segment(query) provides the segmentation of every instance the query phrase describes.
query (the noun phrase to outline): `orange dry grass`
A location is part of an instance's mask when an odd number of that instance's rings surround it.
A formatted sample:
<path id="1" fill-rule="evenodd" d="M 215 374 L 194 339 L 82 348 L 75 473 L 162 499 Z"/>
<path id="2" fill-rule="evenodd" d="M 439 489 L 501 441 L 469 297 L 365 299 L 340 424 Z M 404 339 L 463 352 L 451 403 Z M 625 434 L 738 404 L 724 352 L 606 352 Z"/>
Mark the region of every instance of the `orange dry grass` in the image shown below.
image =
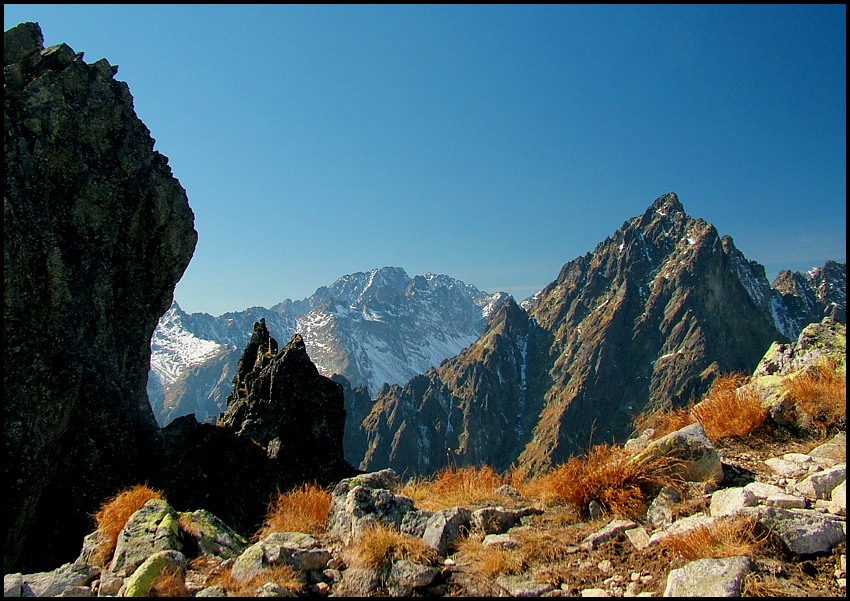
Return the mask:
<path id="1" fill-rule="evenodd" d="M 483 547 L 480 540 L 473 538 L 465 538 L 458 543 L 458 558 L 473 570 L 489 578 L 493 578 L 505 574 L 515 574 L 523 572 L 527 566 L 523 553 L 518 549 L 508 549 L 493 547 Z"/>
<path id="2" fill-rule="evenodd" d="M 423 509 L 438 510 L 496 499 L 500 496 L 494 490 L 506 483 L 506 479 L 488 466 L 481 467 L 445 468 L 436 474 L 431 480 L 423 479 L 410 479 L 401 489 L 399 493 L 414 500 L 416 506 Z"/>
<path id="3" fill-rule="evenodd" d="M 741 437 L 749 435 L 763 424 L 767 416 L 767 410 L 761 406 L 761 399 L 754 389 L 737 389 L 743 382 L 743 376 L 733 375 L 719 377 L 701 402 L 694 406 L 691 411 L 694 416 L 702 425 L 708 438 L 714 443 L 724 438 L 736 436 Z"/>
<path id="4" fill-rule="evenodd" d="M 322 532 L 325 528 L 330 506 L 330 493 L 316 484 L 305 484 L 300 487 L 286 493 L 279 493 L 276 499 L 270 504 L 266 518 L 255 538 L 262 539 L 274 532 L 284 532 L 291 531 L 315 534 Z"/>
<path id="5" fill-rule="evenodd" d="M 811 417 L 813 423 L 816 427 L 827 429 L 835 425 L 846 422 L 846 376 L 838 373 L 834 361 L 827 361 L 783 382 L 783 389 L 797 404 L 804 413 Z"/>
<path id="6" fill-rule="evenodd" d="M 130 517 L 137 511 L 144 506 L 147 501 L 154 498 L 165 499 L 160 491 L 150 488 L 145 484 L 131 487 L 119 493 L 105 501 L 93 516 L 96 525 L 98 545 L 93 558 L 96 565 L 103 565 L 108 561 L 116 547 L 118 536 Z"/>
<path id="7" fill-rule="evenodd" d="M 250 580 L 243 582 L 234 579 L 230 570 L 226 570 L 214 576 L 207 581 L 207 586 L 219 585 L 223 586 L 230 597 L 250 597 L 257 596 L 256 592 L 258 588 L 269 582 L 275 583 L 292 593 L 299 591 L 302 587 L 302 582 L 298 574 L 291 566 L 284 564 L 278 564 L 264 569 Z"/>
<path id="8" fill-rule="evenodd" d="M 703 558 L 717 558 L 746 555 L 750 556 L 766 541 L 766 536 L 756 536 L 756 530 L 757 524 L 755 520 L 745 517 L 739 517 L 720 521 L 709 527 L 700 526 L 678 535 L 669 536 L 660 542 L 663 546 L 687 561 Z"/>
<path id="9" fill-rule="evenodd" d="M 380 569 L 388 567 L 396 560 L 405 559 L 419 563 L 430 564 L 435 558 L 435 553 L 421 538 L 410 536 L 379 524 L 374 527 L 365 530 L 357 541 L 349 550 L 351 554 L 351 565 L 363 568 Z"/>
<path id="10" fill-rule="evenodd" d="M 636 416 L 633 421 L 633 426 L 635 431 L 638 435 L 650 428 L 654 431 L 650 439 L 656 439 L 685 427 L 689 425 L 695 421 L 694 417 L 690 414 L 691 406 L 680 408 L 662 408 L 649 412 L 644 412 Z"/>
<path id="11" fill-rule="evenodd" d="M 185 585 L 184 576 L 181 569 L 175 568 L 173 569 L 164 571 L 157 579 L 149 592 L 149 596 L 156 597 L 188 597 L 189 593 Z"/>
<path id="12" fill-rule="evenodd" d="M 572 503 L 584 507 L 592 500 L 599 502 L 605 510 L 619 517 L 638 517 L 646 503 L 648 496 L 665 485 L 679 486 L 680 480 L 675 474 L 675 468 L 680 464 L 679 460 L 664 456 L 649 458 L 643 461 L 630 461 L 630 455 L 620 447 L 603 444 L 592 447 L 585 457 L 572 457 L 565 463 L 531 481 L 524 487 L 527 494 L 538 497 L 549 503 Z"/>

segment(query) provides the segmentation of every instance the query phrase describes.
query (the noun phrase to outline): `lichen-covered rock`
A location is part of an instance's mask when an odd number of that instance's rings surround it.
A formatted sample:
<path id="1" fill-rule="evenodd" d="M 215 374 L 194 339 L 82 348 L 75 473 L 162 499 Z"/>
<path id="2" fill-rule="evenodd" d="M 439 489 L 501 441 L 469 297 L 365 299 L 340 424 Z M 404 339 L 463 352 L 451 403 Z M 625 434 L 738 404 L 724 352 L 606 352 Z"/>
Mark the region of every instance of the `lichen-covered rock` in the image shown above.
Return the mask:
<path id="1" fill-rule="evenodd" d="M 186 557 L 178 551 L 172 550 L 162 550 L 152 554 L 127 578 L 117 596 L 132 597 L 146 597 L 153 586 L 161 575 L 168 572 L 182 576 L 185 572 L 187 565 Z"/>
<path id="2" fill-rule="evenodd" d="M 842 522 L 830 516 L 808 509 L 786 509 L 775 507 L 756 507 L 743 512 L 747 515 L 752 515 L 764 528 L 769 530 L 776 535 L 790 552 L 800 555 L 816 554 L 828 552 L 840 542 L 846 541 L 846 535 L 842 526 Z"/>
<path id="3" fill-rule="evenodd" d="M 189 263 L 198 238 L 187 196 L 162 155 L 156 151 L 149 131 L 136 115 L 128 85 L 114 78 L 115 70 L 105 58 L 89 65 L 66 44 L 45 48 L 39 25 L 27 22 L 4 33 L 4 427 L 4 571 L 37 569 L 72 560 L 100 502 L 124 487 L 146 479 L 160 443 L 160 434 L 146 395 L 151 333 L 172 300 L 174 287 Z"/>
<path id="4" fill-rule="evenodd" d="M 60 596 L 68 590 L 81 586 L 87 586 L 99 574 L 100 570 L 89 566 L 83 566 L 70 563 L 66 563 L 52 571 L 21 575 L 20 582 L 21 589 L 19 594 L 15 595 L 13 590 L 12 596 L 35 597 L 47 597 Z M 17 582 L 17 576 L 13 576 L 12 582 Z M 4 589 L 6 584 L 4 576 Z"/>
<path id="5" fill-rule="evenodd" d="M 248 544 L 246 539 L 232 529 L 215 515 L 206 510 L 202 509 L 190 513 L 184 512 L 180 514 L 181 526 L 187 534 L 193 538 L 200 554 L 217 556 L 225 559 L 238 557 Z"/>
<path id="6" fill-rule="evenodd" d="M 407 514 L 414 511 L 414 505 L 411 499 L 395 493 L 389 488 L 394 488 L 398 481 L 397 476 L 393 470 L 388 469 L 356 476 L 342 480 L 333 490 L 327 522 L 327 531 L 347 544 L 358 539 L 363 531 L 379 524 L 399 530 Z"/>
<path id="7" fill-rule="evenodd" d="M 231 573 L 234 579 L 241 582 L 248 582 L 268 567 L 282 564 L 290 566 L 299 572 L 321 571 L 325 569 L 331 557 L 330 551 L 320 546 L 317 540 L 307 534 L 298 532 L 282 532 L 271 534 L 264 539 L 247 548 L 235 561 Z"/>
<path id="8" fill-rule="evenodd" d="M 111 572 L 125 577 L 129 576 L 154 553 L 160 551 L 182 551 L 182 545 L 179 538 L 178 515 L 163 499 L 151 499 L 130 517 L 119 535 L 110 568 Z"/>

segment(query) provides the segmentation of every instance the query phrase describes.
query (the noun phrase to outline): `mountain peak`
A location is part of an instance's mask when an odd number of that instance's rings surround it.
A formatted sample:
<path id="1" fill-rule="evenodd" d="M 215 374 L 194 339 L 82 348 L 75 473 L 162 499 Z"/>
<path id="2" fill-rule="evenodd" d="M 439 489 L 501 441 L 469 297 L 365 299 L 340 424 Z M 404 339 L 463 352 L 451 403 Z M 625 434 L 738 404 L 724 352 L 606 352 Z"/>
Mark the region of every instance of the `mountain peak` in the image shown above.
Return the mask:
<path id="1" fill-rule="evenodd" d="M 680 213 L 684 214 L 684 209 L 676 194 L 672 191 L 657 198 L 651 205 L 648 210 L 663 215 L 670 215 L 674 213 Z"/>

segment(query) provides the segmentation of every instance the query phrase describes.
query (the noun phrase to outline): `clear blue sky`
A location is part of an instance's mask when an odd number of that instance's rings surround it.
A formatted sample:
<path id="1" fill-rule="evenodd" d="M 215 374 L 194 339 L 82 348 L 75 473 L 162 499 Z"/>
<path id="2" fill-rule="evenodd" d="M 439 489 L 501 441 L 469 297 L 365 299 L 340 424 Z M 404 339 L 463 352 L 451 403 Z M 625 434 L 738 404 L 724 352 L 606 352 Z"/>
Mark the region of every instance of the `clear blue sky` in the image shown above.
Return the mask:
<path id="1" fill-rule="evenodd" d="M 676 191 L 689 215 L 703 218 L 731 237 L 747 257 L 764 265 L 771 280 L 780 269 L 806 270 L 829 259 L 846 261 L 846 6 L 539 6 L 11 5 L 4 5 L 4 30 L 26 20 L 40 23 L 47 45 L 66 42 L 90 63 L 104 57 L 121 68 L 116 78 L 128 82 L 137 111 L 187 192 L 200 236 L 196 253 L 175 294 L 185 310 L 218 313 L 306 297 L 344 274 L 397 265 L 411 274 L 445 273 L 489 292 L 508 291 L 520 301 L 553 280 L 564 263 L 584 254 L 663 193 Z"/>

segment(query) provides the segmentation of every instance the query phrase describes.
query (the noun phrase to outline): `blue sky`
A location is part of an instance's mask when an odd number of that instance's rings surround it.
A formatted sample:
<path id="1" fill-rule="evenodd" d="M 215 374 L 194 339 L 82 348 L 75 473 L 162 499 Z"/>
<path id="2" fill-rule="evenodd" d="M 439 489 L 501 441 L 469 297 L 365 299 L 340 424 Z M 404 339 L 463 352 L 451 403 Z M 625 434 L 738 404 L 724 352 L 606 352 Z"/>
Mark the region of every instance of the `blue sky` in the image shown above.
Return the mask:
<path id="1" fill-rule="evenodd" d="M 103 57 L 121 68 L 115 78 L 128 82 L 137 111 L 187 192 L 199 235 L 197 250 L 174 295 L 185 310 L 215 314 L 306 297 L 344 274 L 397 265 L 411 274 L 445 273 L 489 292 L 508 291 L 520 301 L 553 280 L 564 263 L 584 254 L 663 193 L 676 191 L 688 214 L 705 219 L 730 236 L 747 257 L 764 265 L 771 280 L 780 269 L 806 270 L 829 259 L 846 261 L 846 6 L 539 6 L 11 5 L 4 5 L 4 30 L 26 20 L 40 23 L 47 45 L 65 42 L 91 63 Z"/>

